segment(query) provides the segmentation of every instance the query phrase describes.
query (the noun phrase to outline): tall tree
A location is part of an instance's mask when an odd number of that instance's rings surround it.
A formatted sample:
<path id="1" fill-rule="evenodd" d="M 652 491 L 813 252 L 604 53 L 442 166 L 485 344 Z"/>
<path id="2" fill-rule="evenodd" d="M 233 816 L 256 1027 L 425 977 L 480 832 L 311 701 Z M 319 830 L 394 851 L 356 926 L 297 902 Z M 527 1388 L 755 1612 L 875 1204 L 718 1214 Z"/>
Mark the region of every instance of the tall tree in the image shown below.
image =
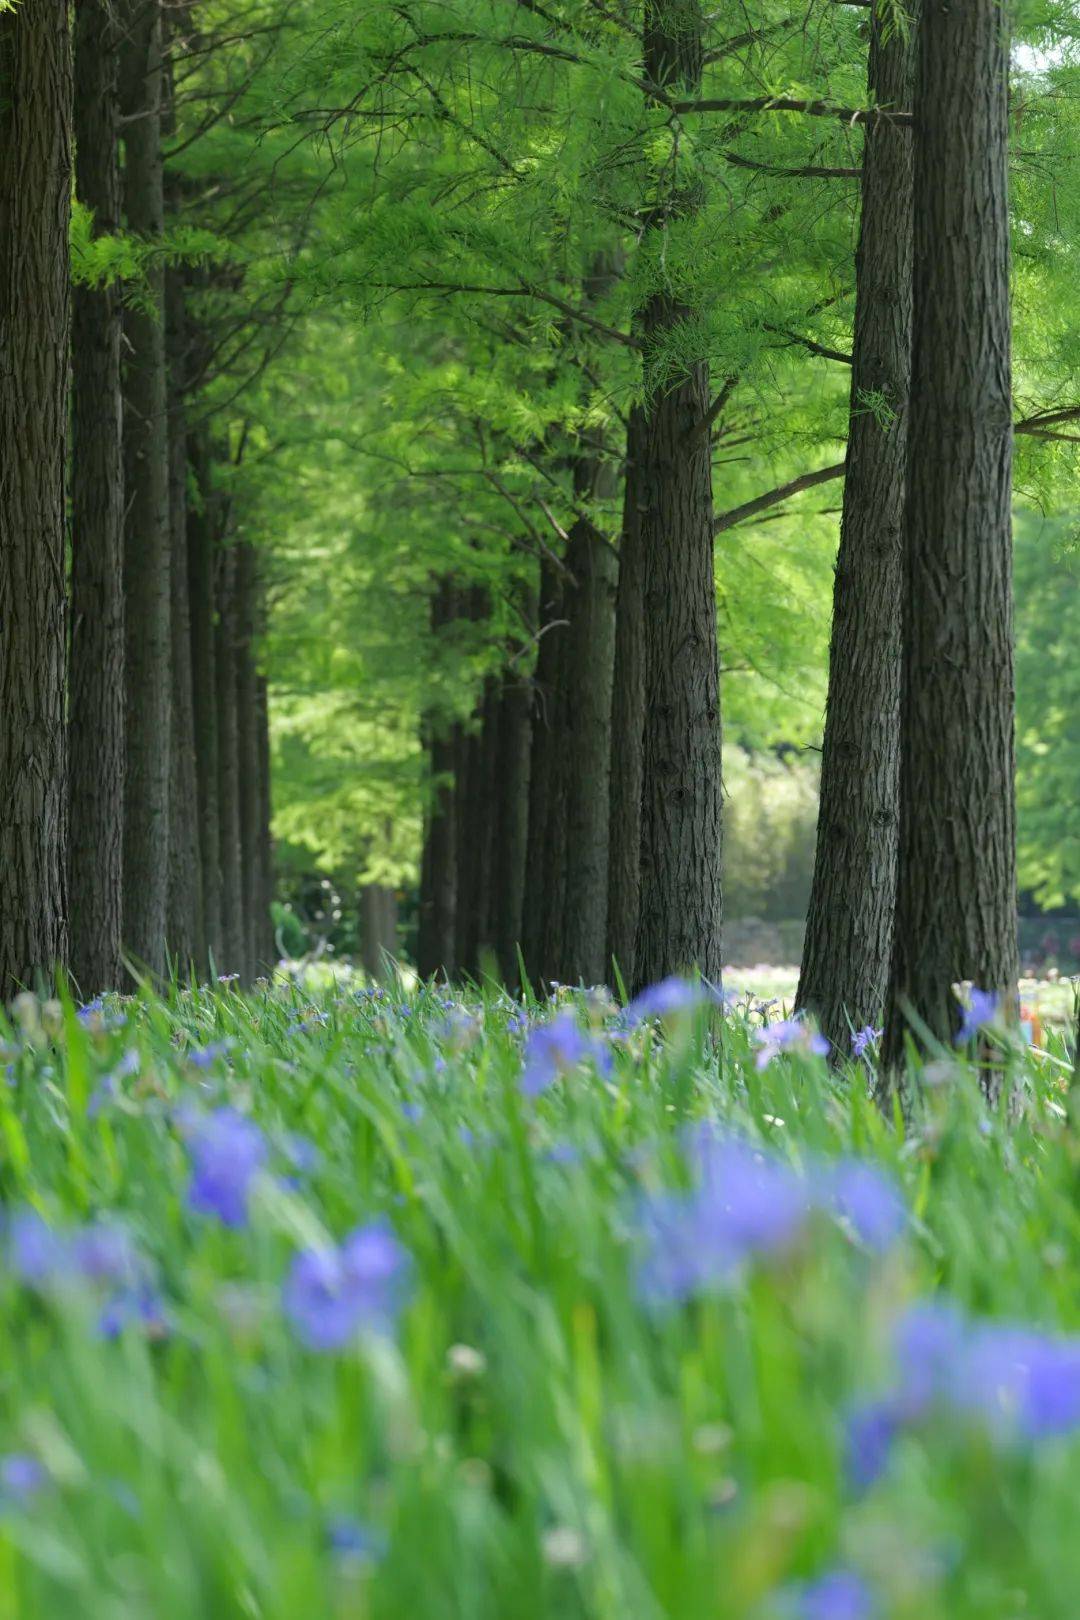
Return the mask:
<path id="1" fill-rule="evenodd" d="M 72 154 L 72 62 L 67 6 L 54 0 L 0 12 L 0 625 L 3 639 L 0 678 L 0 994 L 4 999 L 66 959 L 68 939 L 66 889 L 67 774 L 64 705 L 65 672 L 64 485 L 67 432 L 70 316 L 68 245 Z"/>
<path id="2" fill-rule="evenodd" d="M 221 967 L 225 973 L 242 974 L 245 963 L 239 744 L 237 710 L 237 546 L 227 542 L 217 549 L 215 579 L 216 614 L 214 663 L 217 747 L 217 791 L 221 885 L 221 923 L 222 945 Z"/>
<path id="3" fill-rule="evenodd" d="M 538 653 L 533 685 L 528 824 L 522 930 L 522 945 L 527 974 L 537 987 L 545 974 L 544 945 L 552 896 L 552 875 L 549 859 L 548 831 L 555 804 L 558 782 L 558 754 L 560 743 L 557 720 L 560 673 L 566 628 L 563 613 L 564 572 L 556 557 L 544 555 L 540 569 Z"/>
<path id="4" fill-rule="evenodd" d="M 861 225 L 856 260 L 856 300 L 848 442 L 840 542 L 834 582 L 832 630 L 815 862 L 797 1004 L 814 1012 L 835 1053 L 849 1053 L 851 1032 L 880 1022 L 888 979 L 895 902 L 899 809 L 902 545 L 911 355 L 913 149 L 910 129 L 879 117 L 866 125 L 861 188 Z M 877 2 L 872 13 L 868 83 L 872 105 L 907 110 L 911 105 L 915 51 L 911 29 L 897 27 L 894 7 Z"/>
<path id="5" fill-rule="evenodd" d="M 493 841 L 492 899 L 492 939 L 503 983 L 514 988 L 519 980 L 518 952 L 521 948 L 528 824 L 532 692 L 527 673 L 521 666 L 522 647 L 516 664 L 504 673 L 499 706 L 499 748 L 496 787 L 495 835 Z"/>
<path id="6" fill-rule="evenodd" d="M 223 962 L 221 849 L 220 845 L 215 613 L 216 530 L 220 507 L 211 485 L 209 434 L 203 429 L 189 435 L 188 457 L 193 476 L 193 497 L 186 506 L 188 591 L 191 640 L 190 663 L 192 678 L 194 756 L 196 772 L 197 816 L 203 923 L 207 954 L 218 966 Z"/>
<path id="7" fill-rule="evenodd" d="M 235 668 L 238 787 L 241 863 L 241 892 L 243 931 L 243 974 L 247 982 L 254 976 L 260 921 L 258 911 L 261 901 L 259 874 L 261 810 L 258 779 L 258 733 L 257 678 L 254 647 L 256 631 L 258 578 L 255 551 L 248 541 L 237 543 Z"/>
<path id="8" fill-rule="evenodd" d="M 122 313 L 119 288 L 109 280 L 102 286 L 77 285 L 73 292 L 71 509 L 72 515 L 70 684 L 69 691 L 69 874 L 72 975 L 86 997 L 120 984 L 123 918 L 124 672 L 123 540 L 124 532 L 121 366 Z M 75 11 L 75 89 L 76 197 L 92 214 L 94 235 L 116 233 L 120 223 L 118 64 L 119 34 L 115 7 L 106 0 L 80 0 Z"/>
<path id="9" fill-rule="evenodd" d="M 908 1030 L 948 1043 L 957 1028 L 956 982 L 967 979 L 1013 1004 L 1017 985 L 1010 494 L 1012 449 L 1007 144 L 1008 35 L 999 0 L 927 0 L 922 9 L 914 108 L 915 190 L 913 353 L 906 512 L 899 881 L 884 1056 L 887 1071 L 898 1071 Z"/>
<path id="10" fill-rule="evenodd" d="M 642 468 L 644 417 L 640 406 L 634 404 L 628 418 L 623 512 L 618 567 L 615 656 L 612 694 L 607 943 L 607 968 L 616 967 L 625 984 L 635 982 L 635 948 L 640 888 L 642 753 L 645 714 L 643 501 Z"/>
<path id="11" fill-rule="evenodd" d="M 127 755 L 124 804 L 124 945 L 138 967 L 164 972 L 169 858 L 170 612 L 168 431 L 162 262 L 149 259 L 143 296 L 128 305 L 124 325 L 126 343 L 124 447 L 125 487 L 128 492 L 124 558 L 126 723 Z M 164 75 L 161 0 L 130 0 L 124 11 L 121 83 L 125 154 L 123 185 L 125 218 L 129 230 L 148 240 L 161 237 L 164 224 L 164 190 L 161 136 Z"/>
<path id="12" fill-rule="evenodd" d="M 695 966 L 712 981 L 721 975 L 721 843 L 722 809 L 720 700 L 714 568 L 708 368 L 704 361 L 691 362 L 665 387 L 650 372 L 650 361 L 676 328 L 691 324 L 694 314 L 674 287 L 660 285 L 641 312 L 647 387 L 643 441 L 643 483 L 647 493 L 643 514 L 646 693 L 643 757 L 641 883 L 634 981 L 640 985 Z M 702 14 L 699 0 L 646 0 L 643 53 L 647 81 L 665 91 L 699 92 L 703 67 Z M 650 208 L 648 235 L 655 239 L 665 233 L 671 216 L 691 217 L 701 202 L 700 180 L 675 160 L 670 192 Z"/>
<path id="13" fill-rule="evenodd" d="M 426 811 L 418 928 L 418 969 L 425 980 L 439 973 L 454 973 L 454 937 L 458 882 L 458 857 L 454 803 L 455 741 L 451 724 L 436 710 L 427 717 L 430 796 Z M 456 615 L 457 593 L 453 580 L 445 576 L 431 596 L 430 620 L 433 639 L 438 642 L 444 627 L 452 623 Z"/>

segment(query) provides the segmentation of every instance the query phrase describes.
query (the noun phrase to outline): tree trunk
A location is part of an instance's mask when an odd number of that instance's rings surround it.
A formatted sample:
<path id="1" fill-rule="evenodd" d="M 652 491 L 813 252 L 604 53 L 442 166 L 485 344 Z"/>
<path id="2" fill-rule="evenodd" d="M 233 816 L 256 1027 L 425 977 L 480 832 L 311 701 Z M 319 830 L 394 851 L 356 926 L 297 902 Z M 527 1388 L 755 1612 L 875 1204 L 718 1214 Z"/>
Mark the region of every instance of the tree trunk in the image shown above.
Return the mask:
<path id="1" fill-rule="evenodd" d="M 528 827 L 532 694 L 531 684 L 524 673 L 513 669 L 504 675 L 499 703 L 498 767 L 496 772 L 492 886 L 492 939 L 503 984 L 514 989 L 520 980 L 518 952 L 521 945 Z"/>
<path id="2" fill-rule="evenodd" d="M 615 611 L 618 565 L 616 552 L 586 513 L 576 518 L 570 533 L 566 562 L 574 582 L 568 591 L 566 785 L 566 895 L 563 930 L 564 971 L 569 982 L 595 984 L 605 980 L 608 884 L 612 700 L 615 645 Z M 611 467 L 602 463 L 581 468 L 575 480 L 579 498 L 607 493 L 596 486 L 610 482 Z"/>
<path id="3" fill-rule="evenodd" d="M 188 455 L 194 475 L 195 499 L 187 505 L 187 559 L 191 640 L 190 659 L 192 678 L 194 755 L 196 771 L 197 821 L 203 917 L 207 956 L 220 969 L 224 956 L 222 929 L 222 893 L 218 785 L 218 752 L 215 613 L 215 571 L 216 565 L 214 499 L 210 485 L 209 448 L 204 434 L 189 436 Z"/>
<path id="4" fill-rule="evenodd" d="M 464 973 L 469 940 L 468 914 L 471 901 L 470 879 L 472 826 L 472 807 L 471 802 L 473 758 L 472 739 L 462 724 L 455 726 L 451 741 L 454 763 L 454 839 L 458 855 L 456 905 L 454 923 L 454 966 L 458 977 Z"/>
<path id="5" fill-rule="evenodd" d="M 244 927 L 236 669 L 236 595 L 237 547 L 230 543 L 219 548 L 216 572 L 217 620 L 215 630 L 215 671 L 218 771 L 219 854 L 221 874 L 222 956 L 219 972 L 242 974 L 245 964 L 245 942 Z"/>
<path id="6" fill-rule="evenodd" d="M 619 561 L 611 723 L 611 771 L 606 970 L 617 967 L 625 985 L 633 984 L 640 885 L 642 754 L 645 712 L 644 613 L 643 577 L 644 571 L 642 508 L 644 493 L 641 485 L 644 419 L 640 406 L 631 407 L 628 424 L 623 517 Z"/>
<path id="7" fill-rule="evenodd" d="M 499 679 L 489 675 L 484 683 L 481 705 L 481 725 L 470 741 L 468 832 L 468 874 L 465 952 L 461 965 L 466 973 L 477 977 L 492 943 L 492 867 L 498 746 Z"/>
<path id="8" fill-rule="evenodd" d="M 195 750 L 195 729 L 188 563 L 187 441 L 184 402 L 187 367 L 187 340 L 183 272 L 171 268 L 166 275 L 166 343 L 168 360 L 170 569 L 171 623 L 171 707 L 169 823 L 170 827 L 167 914 L 168 946 L 182 976 L 205 960 L 206 946 L 202 901 Z"/>
<path id="9" fill-rule="evenodd" d="M 241 886 L 243 929 L 243 975 L 246 983 L 254 976 L 259 919 L 260 887 L 258 874 L 260 806 L 258 780 L 257 682 L 254 658 L 257 580 L 255 553 L 249 543 L 242 542 L 237 547 L 236 625 L 237 631 L 235 656 L 239 810 L 241 849 Z"/>
<path id="10" fill-rule="evenodd" d="M 562 741 L 555 726 L 557 698 L 560 690 L 560 666 L 565 636 L 563 608 L 563 572 L 559 565 L 545 556 L 540 565 L 539 642 L 533 690 L 528 822 L 523 920 L 523 951 L 527 973 L 534 986 L 538 988 L 545 973 L 544 951 L 550 895 L 548 865 L 548 827 L 556 789 L 558 749 Z"/>
<path id="11" fill-rule="evenodd" d="M 674 383 L 651 377 L 653 355 L 671 330 L 695 314 L 674 293 L 662 289 L 649 298 L 642 315 L 647 393 L 642 474 L 647 496 L 643 512 L 646 696 L 643 754 L 641 885 L 634 982 L 639 986 L 696 966 L 712 982 L 721 978 L 721 836 L 722 818 L 721 743 L 710 442 L 702 424 L 710 406 L 707 365 L 691 364 Z M 644 41 L 645 72 L 651 81 L 696 93 L 702 73 L 700 0 L 648 0 Z M 653 215 L 650 231 L 663 230 L 672 208 L 687 217 L 700 205 L 700 187 L 691 183 Z"/>
<path id="12" fill-rule="evenodd" d="M 361 903 L 362 965 L 371 978 L 381 980 L 388 976 L 387 958 L 397 958 L 397 900 L 394 890 L 382 885 L 368 884 L 361 889 Z"/>
<path id="13" fill-rule="evenodd" d="M 912 242 L 908 224 L 912 209 L 913 155 L 911 130 L 878 120 L 866 126 L 862 180 L 862 219 L 856 263 L 856 299 L 849 431 L 840 543 L 835 575 L 828 700 L 824 736 L 816 853 L 797 1006 L 813 1011 L 837 1055 L 850 1055 L 850 1033 L 880 1022 L 888 979 L 895 900 L 899 813 L 902 539 L 911 357 Z M 910 109 L 914 62 L 914 41 L 895 28 L 886 35 L 876 11 L 871 22 L 869 89 L 872 104 Z"/>
<path id="14" fill-rule="evenodd" d="M 258 873 L 259 885 L 259 903 L 256 919 L 256 971 L 272 970 L 278 958 L 272 913 L 272 904 L 274 896 L 272 823 L 272 785 L 268 685 L 266 676 L 260 674 L 257 678 L 256 700 L 259 783 Z"/>
<path id="15" fill-rule="evenodd" d="M 541 877 L 545 887 L 539 971 L 539 981 L 548 985 L 569 981 L 568 962 L 565 951 L 566 934 L 569 772 L 568 745 L 571 669 L 572 665 L 571 628 L 568 623 L 559 633 L 562 639 L 555 671 L 556 677 L 548 707 L 550 755 L 548 760 Z M 574 587 L 568 578 L 564 586 L 563 609 L 569 619 Z"/>
<path id="16" fill-rule="evenodd" d="M 884 1057 L 886 1072 L 899 1072 L 910 1013 L 914 1035 L 950 1042 L 959 1021 L 952 985 L 967 978 L 1014 1007 L 1018 974 L 1015 844 L 1010 496 L 1012 451 L 1007 163 L 1007 31 L 999 0 L 925 0 L 921 18 L 914 114 L 915 202 L 913 353 L 906 518 L 899 885 Z"/>
<path id="17" fill-rule="evenodd" d="M 418 933 L 418 971 L 424 980 L 441 973 L 451 977 L 454 970 L 454 943 L 457 896 L 457 850 L 454 790 L 455 745 L 452 730 L 441 716 L 433 713 L 428 720 L 428 754 L 431 786 L 426 822 Z M 442 579 L 431 601 L 431 627 L 436 642 L 444 626 L 456 617 L 456 593 L 451 579 Z"/>
<path id="18" fill-rule="evenodd" d="M 71 633 L 69 703 L 69 881 L 71 925 L 71 973 L 80 993 L 87 998 L 120 985 L 123 910 L 124 672 L 123 546 L 124 520 L 121 371 L 121 306 L 118 288 L 75 287 L 73 295 Z M 75 86 L 76 196 L 94 215 L 94 234 L 113 234 L 121 222 L 118 141 L 118 31 L 112 6 L 104 0 L 80 0 L 75 16 Z"/>
<path id="19" fill-rule="evenodd" d="M 146 270 L 145 302 L 126 309 L 124 323 L 127 357 L 125 372 L 124 462 L 127 503 L 124 562 L 126 723 L 127 755 L 124 808 L 124 944 L 137 966 L 158 974 L 164 973 L 169 839 L 170 612 L 168 439 L 162 270 L 151 263 Z M 137 0 L 126 9 L 121 81 L 125 134 L 124 200 L 127 229 L 149 239 L 163 231 L 163 172 L 161 142 L 163 66 L 161 0 Z"/>
<path id="20" fill-rule="evenodd" d="M 69 248 L 73 85 L 67 7 L 58 0 L 37 0 L 0 13 L 0 635 L 0 874 L 0 998 L 6 1001 L 21 984 L 31 985 L 67 958 L 67 772 L 65 722 L 65 476 L 70 334 Z"/>

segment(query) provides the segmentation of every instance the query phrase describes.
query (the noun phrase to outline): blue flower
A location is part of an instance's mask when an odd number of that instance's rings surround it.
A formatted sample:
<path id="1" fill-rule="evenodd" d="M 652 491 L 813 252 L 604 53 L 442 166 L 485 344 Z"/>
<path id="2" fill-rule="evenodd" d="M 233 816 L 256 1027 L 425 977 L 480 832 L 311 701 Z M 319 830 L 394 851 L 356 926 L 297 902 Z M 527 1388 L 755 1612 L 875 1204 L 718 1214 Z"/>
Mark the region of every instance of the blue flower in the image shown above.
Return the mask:
<path id="1" fill-rule="evenodd" d="M 404 1300 L 411 1261 L 386 1222 L 380 1220 L 354 1230 L 340 1246 L 306 1250 L 295 1256 L 284 1287 L 283 1308 L 301 1340 L 311 1349 L 326 1351 L 340 1349 L 362 1328 L 386 1328 L 391 1324 Z"/>
<path id="2" fill-rule="evenodd" d="M 209 1070 L 216 1061 L 226 1058 L 234 1043 L 231 1038 L 225 1038 L 219 1041 L 211 1043 L 204 1047 L 192 1047 L 187 1054 L 187 1059 L 196 1068 L 203 1071 Z"/>
<path id="3" fill-rule="evenodd" d="M 881 1477 L 887 1465 L 893 1444 L 901 1425 L 901 1418 L 894 1401 L 886 1399 L 866 1403 L 854 1409 L 847 1418 L 845 1441 L 845 1471 L 849 1486 L 857 1495 L 867 1490 Z"/>
<path id="4" fill-rule="evenodd" d="M 681 1013 L 695 1010 L 704 1004 L 716 1000 L 716 996 L 703 983 L 690 981 L 677 975 L 672 975 L 640 992 L 625 1008 L 623 1018 L 626 1025 L 632 1027 L 649 1018 L 666 1018 Z"/>
<path id="5" fill-rule="evenodd" d="M 992 1023 L 997 1015 L 1000 999 L 996 993 L 988 992 L 972 987 L 969 992 L 967 1004 L 962 1008 L 962 1020 L 961 1025 L 954 1038 L 956 1044 L 964 1044 L 972 1039 L 979 1030 Z"/>
<path id="6" fill-rule="evenodd" d="M 139 1328 L 150 1338 L 161 1338 L 169 1330 L 164 1305 L 160 1296 L 148 1283 L 144 1282 L 134 1287 L 124 1289 L 114 1294 L 101 1311 L 97 1325 L 98 1334 L 105 1339 L 117 1339 L 129 1325 Z"/>
<path id="7" fill-rule="evenodd" d="M 755 1061 L 756 1068 L 760 1071 L 766 1067 L 782 1052 L 798 1052 L 806 1055 L 827 1056 L 830 1049 L 828 1040 L 800 1018 L 781 1020 L 755 1032 L 754 1039 L 760 1048 Z"/>
<path id="8" fill-rule="evenodd" d="M 872 1165 L 857 1159 L 849 1158 L 840 1161 L 826 1173 L 826 1195 L 834 1206 L 848 1221 L 866 1247 L 882 1252 L 891 1247 L 903 1232 L 907 1219 L 906 1206 L 895 1184 Z"/>
<path id="9" fill-rule="evenodd" d="M 139 1258 L 130 1234 L 119 1222 L 103 1220 L 88 1224 L 73 1236 L 70 1247 L 70 1261 L 73 1270 L 89 1281 L 118 1283 L 131 1281 L 139 1271 Z"/>
<path id="10" fill-rule="evenodd" d="M 547 1023 L 534 1028 L 527 1039 L 525 1050 L 525 1063 L 520 1087 L 527 1096 L 536 1096 L 589 1056 L 602 1060 L 607 1055 L 602 1042 L 582 1031 L 572 1011 L 568 1009 L 559 1013 Z"/>
<path id="11" fill-rule="evenodd" d="M 49 1476 L 43 1464 L 34 1455 L 23 1453 L 11 1453 L 0 1458 L 0 1500 L 10 1504 L 27 1502 L 42 1491 L 49 1484 Z"/>
<path id="12" fill-rule="evenodd" d="M 338 1561 L 348 1564 L 380 1561 L 386 1554 L 386 1538 L 382 1531 L 353 1518 L 343 1515 L 334 1515 L 328 1519 L 326 1527 L 327 1542 L 331 1552 Z"/>
<path id="13" fill-rule="evenodd" d="M 851 1045 L 853 1054 L 857 1059 L 863 1057 L 871 1047 L 876 1045 L 883 1032 L 869 1024 L 851 1035 Z"/>
<path id="14" fill-rule="evenodd" d="M 847 1569 L 837 1568 L 802 1586 L 797 1593 L 796 1613 L 800 1620 L 872 1620 L 878 1609 L 874 1596 L 865 1581 L 855 1572 Z"/>
<path id="15" fill-rule="evenodd" d="M 266 1159 L 266 1144 L 260 1128 L 230 1107 L 224 1107 L 197 1121 L 193 1128 L 190 1141 L 193 1169 L 188 1191 L 188 1207 L 196 1212 L 215 1216 L 227 1227 L 241 1227 L 247 1223 L 249 1197 L 253 1180 Z"/>
<path id="16" fill-rule="evenodd" d="M 7 1226 L 7 1253 L 9 1266 L 22 1281 L 35 1286 L 47 1284 L 66 1270 L 68 1261 L 67 1246 L 62 1236 L 56 1233 L 35 1210 L 20 1210 L 10 1217 Z"/>

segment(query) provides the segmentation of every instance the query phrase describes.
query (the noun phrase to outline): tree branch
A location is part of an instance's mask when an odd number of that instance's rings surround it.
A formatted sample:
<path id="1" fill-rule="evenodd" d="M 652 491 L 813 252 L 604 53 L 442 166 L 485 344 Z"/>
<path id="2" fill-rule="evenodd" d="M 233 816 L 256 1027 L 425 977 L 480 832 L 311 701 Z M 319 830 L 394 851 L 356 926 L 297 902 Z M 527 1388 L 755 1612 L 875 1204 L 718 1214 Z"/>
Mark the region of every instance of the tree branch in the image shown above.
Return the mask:
<path id="1" fill-rule="evenodd" d="M 719 534 L 754 517 L 759 513 L 795 495 L 829 481 L 844 476 L 846 462 L 842 462 L 800 476 L 719 516 L 714 521 L 714 534 Z"/>
<path id="2" fill-rule="evenodd" d="M 913 125 L 913 115 L 909 112 L 895 111 L 879 107 L 865 108 L 841 107 L 821 100 L 801 100 L 781 97 L 765 98 L 712 98 L 684 101 L 665 98 L 664 103 L 671 111 L 681 115 L 717 112 L 784 112 L 833 119 L 850 124 L 865 124 L 881 121 L 905 127 Z"/>

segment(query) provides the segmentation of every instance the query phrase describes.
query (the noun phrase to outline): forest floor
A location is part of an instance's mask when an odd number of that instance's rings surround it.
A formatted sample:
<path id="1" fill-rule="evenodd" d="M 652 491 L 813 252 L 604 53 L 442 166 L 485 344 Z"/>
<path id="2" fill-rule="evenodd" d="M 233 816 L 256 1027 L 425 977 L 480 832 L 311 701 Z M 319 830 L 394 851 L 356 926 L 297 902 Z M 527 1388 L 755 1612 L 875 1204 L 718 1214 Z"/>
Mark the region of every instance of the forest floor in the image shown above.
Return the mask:
<path id="1" fill-rule="evenodd" d="M 0 1620 L 390 1617 L 411 1620 L 989 1620 L 1075 1620 L 1080 1541 L 1073 1532 L 1080 1482 L 1080 1158 L 1061 1037 L 1040 1054 L 992 1035 L 1021 1088 L 1014 1118 L 986 1112 L 965 1050 L 942 1056 L 913 1121 L 887 1120 L 869 1099 L 866 1064 L 832 1076 L 800 1027 L 768 1021 L 758 993 L 725 1017 L 675 985 L 626 1013 L 595 993 L 537 1005 L 283 977 L 246 995 L 229 986 L 75 1009 L 23 998 L 7 1045 L 0 1128 L 5 1198 L 0 1483 Z"/>

